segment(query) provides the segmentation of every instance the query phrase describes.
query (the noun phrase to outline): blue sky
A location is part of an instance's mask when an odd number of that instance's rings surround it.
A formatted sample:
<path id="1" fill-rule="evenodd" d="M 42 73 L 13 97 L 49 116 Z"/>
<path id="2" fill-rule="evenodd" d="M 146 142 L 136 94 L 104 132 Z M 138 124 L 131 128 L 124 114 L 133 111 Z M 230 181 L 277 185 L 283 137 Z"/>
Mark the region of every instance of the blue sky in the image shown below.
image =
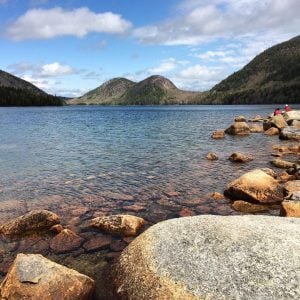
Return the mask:
<path id="1" fill-rule="evenodd" d="M 49 93 L 73 97 L 81 95 L 114 77 L 125 77 L 134 81 L 138 81 L 154 74 L 165 76 L 173 81 L 180 89 L 200 91 L 207 90 L 233 72 L 238 70 L 258 54 L 270 46 L 289 39 L 300 34 L 300 0 L 294 0 L 128 0 L 103 0 L 93 1 L 71 0 L 60 1 L 42 0 L 0 0 L 0 68 L 31 82 Z"/>

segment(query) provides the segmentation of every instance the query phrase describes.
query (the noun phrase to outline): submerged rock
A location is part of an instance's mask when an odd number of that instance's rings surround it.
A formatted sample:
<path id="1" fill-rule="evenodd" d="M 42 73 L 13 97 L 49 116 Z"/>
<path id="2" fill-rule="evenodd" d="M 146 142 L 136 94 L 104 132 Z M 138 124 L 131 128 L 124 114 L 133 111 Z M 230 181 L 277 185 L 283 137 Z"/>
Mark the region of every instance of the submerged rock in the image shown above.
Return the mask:
<path id="1" fill-rule="evenodd" d="M 173 219 L 154 225 L 133 241 L 122 253 L 113 268 L 112 275 L 114 285 L 117 296 L 123 299 L 300 299 L 300 289 L 298 273 L 300 266 L 299 254 L 300 250 L 300 219 L 263 216 L 218 216 L 206 215 L 201 216 Z"/>
<path id="2" fill-rule="evenodd" d="M 68 229 L 64 229 L 58 234 L 53 238 L 50 244 L 50 248 L 55 251 L 53 252 L 59 253 L 63 253 L 67 252 L 72 251 L 79 248 L 83 242 L 83 238 L 82 238 L 72 231 Z"/>
<path id="3" fill-rule="evenodd" d="M 11 237 L 16 236 L 21 236 L 30 234 L 35 233 L 40 233 L 45 231 L 49 229 L 54 225 L 60 223 L 60 219 L 59 216 L 52 212 L 47 210 L 34 210 L 14 219 L 8 222 L 9 223 L 4 224 L 0 227 L 0 231 L 3 235 Z"/>
<path id="4" fill-rule="evenodd" d="M 243 154 L 239 152 L 234 152 L 234 154 L 233 152 L 229 158 L 230 161 L 239 163 L 243 163 L 248 162 L 253 160 L 253 157 L 252 157 L 248 155 Z"/>
<path id="5" fill-rule="evenodd" d="M 225 137 L 225 133 L 224 130 L 218 130 L 214 132 L 213 133 L 211 137 L 214 139 L 221 139 Z"/>
<path id="6" fill-rule="evenodd" d="M 76 300 L 86 300 L 91 299 L 94 288 L 94 281 L 86 275 L 81 274 L 76 271 L 53 262 L 40 255 L 34 254 L 18 254 L 6 277 L 5 278 L 0 287 L 0 293 L 1 299 L 12 299 L 16 300 L 20 299 L 43 300 L 63 299 Z"/>
<path id="7" fill-rule="evenodd" d="M 107 247 L 111 244 L 112 240 L 111 236 L 104 236 L 106 235 L 101 236 L 97 235 L 99 236 L 93 236 L 87 241 L 83 244 L 83 248 L 84 248 L 86 252 L 91 252 L 99 250 Z"/>
<path id="8" fill-rule="evenodd" d="M 212 160 L 210 161 L 217 160 L 218 160 L 218 156 L 214 153 L 213 152 L 209 152 L 206 156 L 207 160 Z"/>
<path id="9" fill-rule="evenodd" d="M 251 203 L 241 200 L 236 200 L 232 205 L 232 207 L 237 211 L 245 213 L 257 213 L 268 212 L 269 210 L 269 208 L 265 205 L 259 204 L 255 204 Z"/>
<path id="10" fill-rule="evenodd" d="M 143 218 L 138 217 L 130 215 L 112 215 L 110 216 L 105 216 L 92 219 L 90 223 L 90 226 L 103 230 L 106 232 L 123 236 L 136 236 L 139 230 L 145 222 Z"/>
<path id="11" fill-rule="evenodd" d="M 283 201 L 283 189 L 276 179 L 259 169 L 256 169 L 246 173 L 237 179 L 230 183 L 224 193 L 228 196 L 233 199 L 240 200 L 244 200 L 250 202 L 273 203 L 279 202 Z"/>

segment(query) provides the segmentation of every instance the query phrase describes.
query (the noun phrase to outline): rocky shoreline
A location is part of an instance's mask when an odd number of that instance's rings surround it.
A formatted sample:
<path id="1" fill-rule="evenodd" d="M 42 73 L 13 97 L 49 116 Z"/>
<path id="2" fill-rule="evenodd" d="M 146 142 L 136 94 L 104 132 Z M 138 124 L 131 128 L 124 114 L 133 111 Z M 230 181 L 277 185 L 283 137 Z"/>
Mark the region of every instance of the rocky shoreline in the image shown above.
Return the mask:
<path id="1" fill-rule="evenodd" d="M 166 191 L 164 198 L 159 199 L 160 203 L 175 213 L 171 216 L 154 217 L 152 221 L 142 218 L 143 204 L 131 203 L 132 199 L 130 195 L 115 195 L 118 201 L 130 208 L 127 214 L 112 214 L 108 205 L 105 211 L 91 210 L 83 206 L 71 207 L 68 225 L 56 213 L 46 210 L 29 209 L 26 213 L 12 220 L 1 222 L 0 274 L 5 276 L 0 287 L 0 297 L 7 299 L 20 299 L 24 296 L 34 299 L 51 298 L 51 291 L 55 290 L 62 299 L 178 299 L 227 298 L 240 298 L 247 299 L 261 297 L 293 299 L 300 298 L 299 277 L 294 276 L 300 266 L 299 225 L 300 209 L 300 111 L 292 111 L 282 115 L 265 118 L 257 116 L 247 121 L 243 116 L 236 117 L 233 124 L 227 130 L 218 130 L 211 135 L 216 140 L 226 138 L 226 134 L 244 137 L 253 134 L 263 134 L 267 137 L 277 135 L 280 139 L 287 140 L 288 144 L 273 146 L 270 163 L 277 169 L 266 168 L 251 170 L 229 183 L 224 191 L 225 199 L 222 194 L 212 191 L 209 196 L 218 205 L 231 205 L 232 214 L 264 214 L 285 216 L 290 218 L 263 216 L 244 217 L 240 216 L 195 216 L 200 206 L 202 214 L 206 208 L 201 199 L 180 199 L 180 205 L 176 200 L 181 196 L 179 191 Z M 226 277 L 229 269 L 224 270 L 222 280 L 217 275 L 221 264 L 233 253 L 243 256 L 250 249 L 245 247 L 246 241 L 240 236 L 241 244 L 236 245 L 235 227 L 248 234 L 248 241 L 254 237 L 256 242 L 252 244 L 250 254 L 245 260 L 261 261 L 259 266 L 254 263 L 237 270 L 238 259 L 231 262 L 237 276 L 241 272 L 247 272 L 242 285 L 235 276 Z M 194 280 L 197 272 L 187 271 L 178 263 L 182 258 L 187 266 L 194 261 L 202 265 L 204 257 L 214 266 L 208 279 Z M 197 239 L 211 241 L 204 243 L 206 251 L 203 257 L 183 256 L 177 258 L 173 255 L 190 248 L 196 252 L 204 248 L 200 242 L 190 246 Z M 270 242 L 273 239 L 260 240 L 262 234 L 283 242 L 282 252 L 294 253 L 294 265 L 289 265 L 281 251 Z M 235 152 L 227 158 L 234 164 L 247 163 L 256 158 L 240 152 Z M 254 247 L 276 249 L 276 255 L 271 257 L 263 255 Z M 224 260 L 218 261 L 213 255 L 215 247 L 220 247 Z M 269 275 L 271 279 L 259 288 L 255 288 L 257 280 L 264 281 Z M 58 278 L 65 278 L 68 290 L 54 284 L 63 280 Z M 207 160 L 218 160 L 218 153 L 208 153 Z M 217 287 L 208 283 L 212 279 L 217 282 L 221 282 L 225 285 Z M 159 253 L 164 253 L 164 263 L 156 261 Z M 281 273 L 284 264 L 289 266 L 289 274 Z M 282 229 L 266 230 L 269 223 Z M 250 281 L 247 268 L 256 274 Z M 271 269 L 266 269 L 266 265 L 270 260 L 274 262 Z M 177 219 L 160 223 L 158 221 L 173 217 Z M 62 269 L 51 260 L 69 267 Z M 195 288 L 200 285 L 206 286 L 201 292 Z M 207 228 L 198 232 L 195 226 Z M 151 270 L 145 268 L 145 263 L 152 266 Z M 175 240 L 178 248 L 171 248 Z M 278 280 L 283 276 L 285 280 L 279 284 Z M 174 232 L 166 239 L 169 230 Z M 172 276 L 167 276 L 172 267 Z M 222 230 L 223 238 L 217 234 Z M 206 270 L 204 265 L 200 273 Z M 73 269 L 85 275 L 75 273 Z M 279 271 L 274 273 L 277 265 Z M 227 241 L 223 246 L 222 240 Z"/>

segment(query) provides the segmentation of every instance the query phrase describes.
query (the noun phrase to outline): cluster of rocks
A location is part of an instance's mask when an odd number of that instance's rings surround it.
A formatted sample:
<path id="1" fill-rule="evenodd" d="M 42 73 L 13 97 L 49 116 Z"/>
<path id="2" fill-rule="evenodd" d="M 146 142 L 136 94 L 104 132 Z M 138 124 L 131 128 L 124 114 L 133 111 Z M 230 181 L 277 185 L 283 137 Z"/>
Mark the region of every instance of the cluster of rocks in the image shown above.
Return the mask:
<path id="1" fill-rule="evenodd" d="M 229 127 L 225 130 L 218 130 L 212 133 L 212 138 L 216 139 L 220 139 L 225 137 L 225 133 L 231 135 L 245 136 L 254 133 L 260 133 L 262 132 L 267 135 L 279 135 L 279 139 L 295 140 L 300 141 L 300 110 L 292 110 L 294 111 L 287 112 L 281 115 L 271 116 L 264 118 L 260 116 L 257 116 L 247 121 L 244 116 L 239 116 L 234 119 L 234 123 Z M 264 124 L 262 126 L 255 124 L 250 124 L 248 123 L 260 122 Z"/>
<path id="2" fill-rule="evenodd" d="M 141 228 L 145 223 L 144 219 L 130 215 L 117 215 L 98 217 L 88 221 L 87 227 L 96 228 L 101 231 L 110 233 L 110 235 L 98 235 L 94 237 L 88 235 L 84 238 L 68 228 L 64 228 L 60 223 L 60 217 L 51 211 L 43 210 L 33 210 L 0 226 L 0 232 L 2 240 L 17 240 L 26 237 L 30 239 L 40 236 L 51 235 L 50 248 L 54 253 L 59 254 L 68 253 L 81 247 L 87 252 L 96 251 L 108 246 L 116 251 L 120 251 L 124 249 L 127 244 L 131 242 L 130 238 L 136 236 Z M 0 287 L 0 299 L 91 299 L 95 287 L 94 280 L 85 275 L 81 274 L 76 271 L 53 262 L 38 254 L 25 254 L 19 253 L 10 268 Z M 124 238 L 128 243 L 124 242 L 113 241 L 112 236 L 119 236 Z"/>
<path id="3" fill-rule="evenodd" d="M 212 134 L 212 138 L 222 138 L 226 136 L 219 133 L 222 132 L 231 135 L 242 136 L 246 136 L 252 133 L 263 132 L 266 136 L 279 135 L 279 139 L 287 139 L 296 144 L 273 146 L 274 151 L 271 155 L 276 157 L 269 162 L 277 168 L 284 169 L 284 171 L 278 175 L 270 169 L 253 170 L 243 175 L 232 182 L 228 185 L 224 193 L 228 197 L 233 201 L 232 207 L 236 210 L 245 213 L 258 213 L 267 212 L 276 205 L 280 205 L 281 209 L 281 214 L 287 216 L 300 217 L 300 208 L 299 198 L 300 188 L 292 191 L 287 187 L 290 181 L 294 181 L 294 187 L 300 179 L 300 162 L 299 158 L 300 150 L 300 111 L 291 111 L 280 115 L 265 117 L 257 116 L 247 121 L 244 116 L 239 116 L 234 119 L 234 123 L 224 131 L 218 130 Z M 250 162 L 254 157 L 238 152 L 232 154 L 229 158 L 232 162 Z M 298 156 L 298 160 L 294 161 L 285 160 L 282 157 L 286 155 L 291 155 Z M 217 153 L 210 153 L 206 156 L 208 160 L 218 160 Z M 262 122 L 262 126 L 255 124 L 248 124 L 255 122 Z"/>

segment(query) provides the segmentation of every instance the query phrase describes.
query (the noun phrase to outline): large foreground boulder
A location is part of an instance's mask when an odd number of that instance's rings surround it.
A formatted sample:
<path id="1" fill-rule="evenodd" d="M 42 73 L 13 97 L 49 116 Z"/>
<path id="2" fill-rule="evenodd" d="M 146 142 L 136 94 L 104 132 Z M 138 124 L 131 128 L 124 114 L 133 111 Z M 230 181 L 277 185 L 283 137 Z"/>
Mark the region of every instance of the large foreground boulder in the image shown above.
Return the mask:
<path id="1" fill-rule="evenodd" d="M 246 173 L 240 177 L 230 183 L 224 193 L 232 199 L 240 200 L 244 200 L 249 202 L 274 203 L 283 201 L 284 195 L 283 187 L 279 184 L 277 180 L 262 170 L 256 169 Z"/>
<path id="2" fill-rule="evenodd" d="M 0 228 L 0 232 L 5 236 L 11 237 L 16 236 L 27 235 L 33 233 L 39 233 L 49 229 L 54 225 L 60 223 L 60 219 L 59 216 L 52 212 L 47 210 L 34 210 L 27 213 L 2 225 Z"/>
<path id="3" fill-rule="evenodd" d="M 138 234 L 139 229 L 143 226 L 145 222 L 143 218 L 138 217 L 130 215 L 110 215 L 112 216 L 107 216 L 99 217 L 95 218 L 90 221 L 90 226 L 94 227 L 114 235 L 127 236 L 134 236 Z"/>
<path id="4" fill-rule="evenodd" d="M 33 254 L 18 254 L 6 277 L 5 278 L 0 287 L 0 299 L 9 299 L 20 300 L 18 299 L 45 300 L 61 299 L 68 300 L 82 300 L 91 299 L 94 287 L 94 281 L 86 275 L 81 274 L 76 271 L 60 265 L 45 258 L 41 255 Z"/>
<path id="5" fill-rule="evenodd" d="M 263 216 L 219 216 L 207 215 L 168 220 L 153 226 L 137 238 L 124 250 L 113 269 L 112 273 L 116 292 L 121 299 L 255 299 L 300 299 L 299 273 L 300 263 L 300 219 Z"/>

